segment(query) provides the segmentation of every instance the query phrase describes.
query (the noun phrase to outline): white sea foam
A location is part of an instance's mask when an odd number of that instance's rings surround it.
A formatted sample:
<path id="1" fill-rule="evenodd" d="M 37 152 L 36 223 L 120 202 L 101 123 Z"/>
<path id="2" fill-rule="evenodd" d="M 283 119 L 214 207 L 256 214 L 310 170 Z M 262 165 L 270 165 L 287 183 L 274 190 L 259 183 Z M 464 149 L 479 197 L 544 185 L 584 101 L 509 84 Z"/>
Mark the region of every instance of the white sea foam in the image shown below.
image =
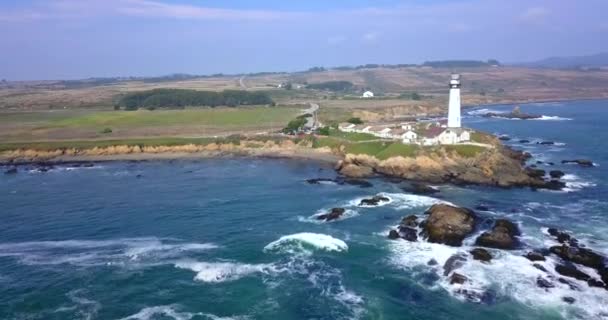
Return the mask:
<path id="1" fill-rule="evenodd" d="M 424 282 L 424 274 L 435 273 L 440 279 L 431 286 L 432 289 L 444 289 L 458 299 L 475 302 L 497 299 L 512 298 L 533 308 L 546 308 L 557 309 L 567 318 L 583 319 L 594 318 L 601 318 L 601 314 L 608 315 L 608 297 L 603 289 L 590 287 L 584 282 L 568 278 L 571 282 L 576 284 L 578 290 L 573 290 L 567 285 L 556 280 L 562 277 L 553 270 L 557 261 L 550 257 L 544 262 L 539 262 L 548 272 L 546 273 L 534 267 L 530 261 L 523 257 L 524 251 L 509 251 L 488 249 L 494 257 L 490 263 L 484 263 L 472 259 L 468 253 L 473 247 L 465 245 L 461 247 L 452 247 L 439 244 L 429 243 L 425 241 L 411 242 L 401 240 L 390 242 L 389 247 L 392 252 L 388 262 L 398 267 L 407 269 L 413 274 L 414 278 Z M 456 253 L 468 258 L 454 271 L 467 277 L 467 281 L 463 284 L 450 284 L 450 275 L 445 276 L 443 267 L 447 260 Z M 546 290 L 536 285 L 539 277 L 551 281 L 554 287 Z M 563 301 L 562 297 L 572 297 L 576 300 L 575 304 L 570 305 Z M 594 271 L 588 268 L 580 267 L 581 270 L 597 277 Z M 437 262 L 429 266 L 430 260 Z"/>
<path id="2" fill-rule="evenodd" d="M 164 263 L 168 260 L 177 258 L 192 252 L 198 252 L 212 249 L 218 247 L 211 243 L 189 243 L 179 242 L 175 239 L 149 238 L 128 238 L 105 240 L 78 240 L 46 241 L 11 243 L 0 243 L 0 256 L 17 258 L 21 263 L 33 265 L 51 265 L 70 264 L 80 266 L 119 265 L 128 265 L 135 266 L 140 264 L 149 265 Z"/>
<path id="3" fill-rule="evenodd" d="M 119 319 L 122 320 L 150 320 L 157 319 L 160 315 L 164 318 L 170 318 L 176 320 L 189 320 L 195 317 L 198 318 L 214 320 L 241 320 L 250 319 L 246 316 L 228 317 L 222 317 L 207 313 L 194 313 L 182 311 L 179 311 L 180 307 L 176 305 L 167 305 L 163 306 L 145 307 L 135 314 Z"/>
<path id="4" fill-rule="evenodd" d="M 596 186 L 596 184 L 590 181 L 586 181 L 579 177 L 579 176 L 572 174 L 566 174 L 561 178 L 566 184 L 566 188 L 561 189 L 564 191 L 571 192 L 578 191 L 584 188 L 592 187 Z"/>
<path id="5" fill-rule="evenodd" d="M 569 121 L 573 119 L 569 118 L 566 118 L 557 116 L 553 116 L 541 115 L 541 117 L 539 118 L 534 118 L 529 120 L 544 121 Z"/>
<path id="6" fill-rule="evenodd" d="M 507 111 L 503 111 L 491 109 L 483 108 L 482 109 L 472 110 L 467 112 L 468 115 L 484 115 L 488 113 L 492 113 L 499 114 L 507 113 Z"/>
<path id="7" fill-rule="evenodd" d="M 369 207 L 371 208 L 390 205 L 394 206 L 398 209 L 409 209 L 413 208 L 429 206 L 439 203 L 443 203 L 450 204 L 449 202 L 443 201 L 436 198 L 420 195 L 409 194 L 403 193 L 380 193 L 377 195 L 387 197 L 390 201 L 381 202 L 377 205 L 373 206 L 360 206 L 360 201 L 366 198 L 370 198 L 373 196 L 364 197 L 360 197 L 352 200 L 347 203 L 347 206 Z"/>
<path id="8" fill-rule="evenodd" d="M 273 270 L 273 266 L 268 264 L 248 264 L 229 262 L 209 262 L 189 261 L 185 260 L 174 263 L 176 267 L 182 269 L 187 269 L 196 272 L 195 280 L 206 282 L 215 283 L 229 281 L 233 281 L 257 273 L 267 273 Z"/>
<path id="9" fill-rule="evenodd" d="M 343 241 L 328 235 L 322 234 L 304 232 L 280 237 L 279 239 L 270 243 L 264 247 L 264 251 L 295 254 L 312 254 L 313 250 L 336 251 L 348 251 L 348 245 Z"/>

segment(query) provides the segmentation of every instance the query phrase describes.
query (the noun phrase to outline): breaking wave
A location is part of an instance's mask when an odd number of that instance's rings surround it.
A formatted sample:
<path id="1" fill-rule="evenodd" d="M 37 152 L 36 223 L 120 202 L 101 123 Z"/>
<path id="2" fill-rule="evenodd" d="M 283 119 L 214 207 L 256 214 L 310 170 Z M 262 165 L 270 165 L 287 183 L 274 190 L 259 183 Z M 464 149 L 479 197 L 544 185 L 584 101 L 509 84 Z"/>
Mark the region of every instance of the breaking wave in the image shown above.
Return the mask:
<path id="1" fill-rule="evenodd" d="M 149 320 L 158 319 L 161 315 L 163 319 L 167 318 L 177 320 L 189 320 L 195 318 L 214 320 L 244 320 L 250 318 L 246 316 L 222 317 L 207 313 L 194 313 L 178 310 L 181 309 L 178 305 L 165 305 L 161 306 L 145 307 L 135 314 L 119 319 L 122 320 Z"/>
<path id="2" fill-rule="evenodd" d="M 549 116 L 543 115 L 539 118 L 531 119 L 529 120 L 544 121 L 569 121 L 574 119 L 555 116 Z"/>
<path id="3" fill-rule="evenodd" d="M 339 252 L 348 250 L 348 245 L 343 241 L 328 235 L 322 234 L 304 232 L 280 237 L 279 239 L 270 243 L 264 247 L 264 251 L 268 252 L 272 252 L 296 254 L 312 254 L 314 250 L 334 251 Z"/>
<path id="4" fill-rule="evenodd" d="M 586 282 L 568 278 L 566 284 L 557 280 L 562 277 L 554 270 L 558 260 L 550 256 L 543 262 L 535 262 L 547 271 L 540 270 L 522 255 L 527 251 L 510 251 L 487 249 L 494 257 L 488 264 L 472 259 L 469 252 L 473 247 L 465 244 L 461 247 L 453 247 L 424 241 L 412 242 L 399 240 L 390 242 L 389 248 L 392 253 L 388 262 L 396 267 L 410 271 L 414 279 L 421 284 L 435 290 L 445 290 L 457 299 L 475 303 L 493 303 L 500 300 L 514 299 L 530 307 L 558 310 L 565 318 L 572 319 L 606 318 L 608 314 L 608 297 L 605 293 L 605 289 L 589 287 Z M 455 270 L 446 272 L 445 265 L 451 257 L 462 256 L 462 261 L 455 265 Z M 468 279 L 462 284 L 450 284 L 450 278 L 452 271 L 463 275 Z M 551 282 L 552 287 L 546 289 L 538 286 L 539 278 Z M 580 270 L 599 278 L 594 270 L 581 267 Z M 567 296 L 575 299 L 575 303 L 571 305 L 563 300 Z M 577 290 L 571 290 L 574 285 Z"/>
<path id="5" fill-rule="evenodd" d="M 236 280 L 257 273 L 267 273 L 273 270 L 273 266 L 269 264 L 247 264 L 228 262 L 210 262 L 188 261 L 181 261 L 174 264 L 177 268 L 190 270 L 196 272 L 195 280 L 212 283 L 216 283 Z"/>
<path id="6" fill-rule="evenodd" d="M 44 241 L 13 243 L 0 243 L 0 257 L 14 257 L 21 263 L 28 265 L 56 265 L 67 264 L 86 267 L 104 265 L 110 266 L 115 265 L 132 266 L 162 264 L 169 260 L 196 252 L 205 251 L 218 247 L 211 243 L 189 243 L 179 242 L 175 239 L 148 237 L 150 238 L 129 238 L 106 240 L 78 240 Z"/>

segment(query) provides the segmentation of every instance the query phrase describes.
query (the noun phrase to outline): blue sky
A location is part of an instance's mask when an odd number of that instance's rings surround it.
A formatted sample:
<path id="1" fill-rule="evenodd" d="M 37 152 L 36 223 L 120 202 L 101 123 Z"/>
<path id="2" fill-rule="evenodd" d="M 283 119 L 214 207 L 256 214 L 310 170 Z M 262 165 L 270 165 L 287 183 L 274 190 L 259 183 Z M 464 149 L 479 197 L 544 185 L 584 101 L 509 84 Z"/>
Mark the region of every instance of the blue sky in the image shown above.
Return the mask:
<path id="1" fill-rule="evenodd" d="M 333 66 L 372 63 L 418 63 L 426 60 L 449 59 L 484 59 L 493 58 L 509 62 L 534 60 L 550 56 L 590 54 L 608 50 L 608 21 L 604 18 L 608 10 L 608 0 L 455 0 L 370 1 L 360 0 L 329 1 L 313 0 L 304 1 L 200 0 L 0 0 L 0 78 L 13 80 L 50 79 L 69 79 L 114 76 L 144 76 L 184 73 L 198 74 L 301 70 L 313 66 Z"/>

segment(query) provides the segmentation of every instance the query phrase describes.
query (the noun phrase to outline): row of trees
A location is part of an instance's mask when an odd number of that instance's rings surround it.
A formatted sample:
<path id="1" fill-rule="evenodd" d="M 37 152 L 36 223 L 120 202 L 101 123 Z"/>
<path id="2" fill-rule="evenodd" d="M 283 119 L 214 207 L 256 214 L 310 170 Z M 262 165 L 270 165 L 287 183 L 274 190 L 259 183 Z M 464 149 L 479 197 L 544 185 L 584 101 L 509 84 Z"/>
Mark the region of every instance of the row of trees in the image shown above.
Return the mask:
<path id="1" fill-rule="evenodd" d="M 490 59 L 486 61 L 474 60 L 452 60 L 430 61 L 424 62 L 423 66 L 426 66 L 438 68 L 443 68 L 466 67 L 477 67 L 496 66 L 500 65 L 499 61 L 494 59 Z"/>
<path id="2" fill-rule="evenodd" d="M 307 88 L 311 89 L 320 90 L 324 90 L 336 92 L 345 92 L 352 91 L 354 88 L 354 84 L 348 81 L 329 81 L 325 82 L 309 84 L 308 83 Z"/>
<path id="3" fill-rule="evenodd" d="M 181 89 L 154 89 L 145 91 L 131 93 L 126 95 L 119 100 L 115 107 L 116 109 L 135 110 L 141 108 L 155 109 L 156 108 L 183 108 L 187 106 L 206 106 L 210 107 L 225 106 L 234 107 L 242 105 L 274 105 L 273 101 L 267 93 L 263 92 L 252 92 L 240 90 L 226 90 L 222 92 L 189 90 Z"/>

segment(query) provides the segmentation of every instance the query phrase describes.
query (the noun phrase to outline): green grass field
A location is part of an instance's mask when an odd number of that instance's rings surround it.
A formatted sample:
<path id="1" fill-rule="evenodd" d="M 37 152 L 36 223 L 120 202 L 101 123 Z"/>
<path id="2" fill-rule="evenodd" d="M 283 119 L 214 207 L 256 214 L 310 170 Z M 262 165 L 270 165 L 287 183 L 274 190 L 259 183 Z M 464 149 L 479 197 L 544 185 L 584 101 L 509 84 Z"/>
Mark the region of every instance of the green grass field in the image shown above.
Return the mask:
<path id="1" fill-rule="evenodd" d="M 67 127 L 122 127 L 145 126 L 182 125 L 207 125 L 240 127 L 265 125 L 274 122 L 282 124 L 286 123 L 298 114 L 300 109 L 275 107 L 252 107 L 250 108 L 229 108 L 203 109 L 139 111 L 116 111 L 100 112 L 87 115 L 72 117 L 51 122 L 50 126 Z"/>
<path id="2" fill-rule="evenodd" d="M 378 140 L 379 138 L 371 134 L 366 133 L 346 132 L 334 129 L 329 130 L 329 136 L 331 137 L 335 137 L 350 141 L 357 142 L 361 141 Z"/>

